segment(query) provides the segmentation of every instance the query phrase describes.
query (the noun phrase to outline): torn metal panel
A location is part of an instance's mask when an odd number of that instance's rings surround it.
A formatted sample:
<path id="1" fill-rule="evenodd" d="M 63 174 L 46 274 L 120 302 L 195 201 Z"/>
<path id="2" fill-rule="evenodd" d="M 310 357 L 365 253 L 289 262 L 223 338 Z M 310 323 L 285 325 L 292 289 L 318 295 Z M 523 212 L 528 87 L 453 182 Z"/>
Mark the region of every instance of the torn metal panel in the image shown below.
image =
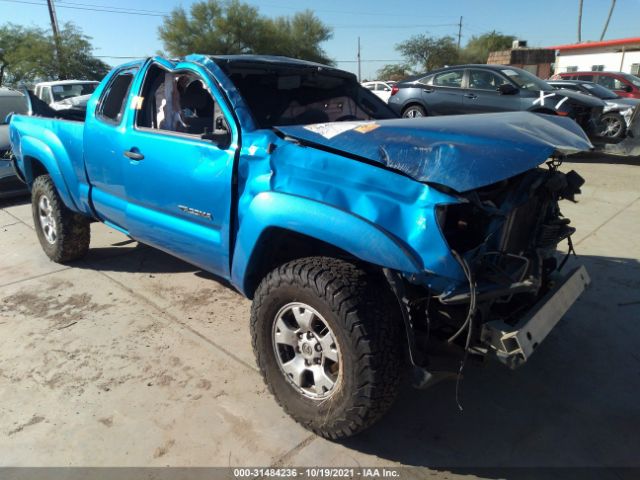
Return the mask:
<path id="1" fill-rule="evenodd" d="M 504 113 L 363 122 L 345 122 L 299 126 L 276 127 L 283 134 L 311 145 L 348 153 L 399 171 L 421 182 L 443 185 L 459 192 L 464 192 L 489 185 L 536 167 L 555 154 L 569 154 L 592 149 L 592 145 L 582 129 L 572 119 L 524 112 L 510 112 Z"/>
<path id="2" fill-rule="evenodd" d="M 635 107 L 629 119 L 626 138 L 620 142 L 615 144 L 607 144 L 602 147 L 602 151 L 607 154 L 625 156 L 640 156 L 640 108 Z"/>

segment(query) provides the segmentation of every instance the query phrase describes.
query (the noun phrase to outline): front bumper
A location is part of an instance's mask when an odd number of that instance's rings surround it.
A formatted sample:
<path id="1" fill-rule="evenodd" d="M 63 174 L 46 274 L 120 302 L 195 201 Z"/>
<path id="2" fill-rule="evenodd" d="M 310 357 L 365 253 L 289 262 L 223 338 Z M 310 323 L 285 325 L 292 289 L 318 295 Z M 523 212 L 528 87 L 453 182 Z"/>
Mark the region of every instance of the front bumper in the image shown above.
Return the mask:
<path id="1" fill-rule="evenodd" d="M 584 266 L 579 266 L 565 277 L 559 280 L 558 284 L 531 308 L 524 317 L 513 326 L 500 321 L 490 321 L 483 325 L 481 336 L 482 343 L 493 350 L 500 361 L 511 368 L 515 368 L 526 362 L 538 346 L 561 319 L 590 283 L 590 278 Z"/>

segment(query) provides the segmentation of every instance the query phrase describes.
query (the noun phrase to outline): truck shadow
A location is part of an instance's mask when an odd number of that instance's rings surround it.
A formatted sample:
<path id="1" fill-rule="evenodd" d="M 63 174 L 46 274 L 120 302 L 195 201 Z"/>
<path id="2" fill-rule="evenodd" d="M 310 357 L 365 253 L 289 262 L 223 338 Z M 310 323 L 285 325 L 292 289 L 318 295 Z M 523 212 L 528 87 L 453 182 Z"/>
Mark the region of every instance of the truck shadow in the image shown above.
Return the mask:
<path id="1" fill-rule="evenodd" d="M 202 270 L 198 267 L 188 263 L 162 251 L 146 245 L 139 243 L 134 240 L 127 240 L 110 246 L 91 248 L 86 258 L 80 261 L 73 263 L 73 267 L 106 272 L 117 272 L 140 273 L 152 275 L 159 274 L 186 273 L 191 272 L 196 276 L 216 282 L 223 286 L 235 291 L 229 282 L 223 278 Z"/>
<path id="2" fill-rule="evenodd" d="M 565 269 L 569 270 L 574 265 L 585 264 L 592 278 L 592 285 L 543 343 L 529 362 L 515 372 L 494 361 L 487 361 L 483 366 L 470 362 L 466 365 L 460 399 L 464 411 L 459 411 L 456 403 L 454 382 L 444 382 L 424 392 L 404 387 L 394 407 L 378 424 L 356 437 L 341 442 L 345 447 L 406 465 L 486 478 L 532 479 L 549 478 L 604 479 L 637 478 L 640 471 L 640 401 L 640 355 L 636 352 L 640 339 L 640 263 L 636 259 L 593 256 L 582 256 L 571 259 Z M 141 245 L 128 255 L 91 259 L 73 265 L 82 268 L 111 271 L 154 274 L 188 272 L 217 282 L 223 286 L 232 289 L 228 282 L 160 251 Z M 636 467 L 630 471 L 593 470 L 593 467 Z"/>
<path id="3" fill-rule="evenodd" d="M 404 390 L 392 410 L 374 428 L 342 443 L 349 448 L 408 465 L 492 478 L 625 478 L 610 471 L 582 469 L 574 470 L 565 467 L 640 467 L 640 401 L 640 356 L 636 347 L 640 342 L 640 263 L 634 259 L 581 256 L 578 260 L 586 265 L 592 278 L 591 287 L 545 341 L 531 360 L 517 371 L 511 371 L 494 361 L 482 366 L 469 363 L 466 367 L 461 399 L 464 410 L 460 412 L 456 404 L 454 382 L 442 383 L 426 391 Z M 522 467 L 563 467 L 563 471 L 551 470 L 547 472 Z"/>
<path id="4" fill-rule="evenodd" d="M 584 152 L 582 153 L 568 156 L 562 161 L 569 164 L 574 163 L 601 164 L 611 164 L 640 166 L 640 156 L 627 156 L 606 154 L 599 152 Z"/>

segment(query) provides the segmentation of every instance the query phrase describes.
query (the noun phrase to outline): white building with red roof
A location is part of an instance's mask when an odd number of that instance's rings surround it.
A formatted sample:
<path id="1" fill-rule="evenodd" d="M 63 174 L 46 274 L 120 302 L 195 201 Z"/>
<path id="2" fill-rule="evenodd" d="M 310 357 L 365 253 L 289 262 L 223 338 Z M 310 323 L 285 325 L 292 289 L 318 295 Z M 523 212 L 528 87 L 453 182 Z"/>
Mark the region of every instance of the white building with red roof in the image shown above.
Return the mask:
<path id="1" fill-rule="evenodd" d="M 636 75 L 640 75 L 640 37 L 629 38 L 554 46 L 548 48 L 556 51 L 555 73 L 560 73 L 578 71 L 619 71 Z"/>

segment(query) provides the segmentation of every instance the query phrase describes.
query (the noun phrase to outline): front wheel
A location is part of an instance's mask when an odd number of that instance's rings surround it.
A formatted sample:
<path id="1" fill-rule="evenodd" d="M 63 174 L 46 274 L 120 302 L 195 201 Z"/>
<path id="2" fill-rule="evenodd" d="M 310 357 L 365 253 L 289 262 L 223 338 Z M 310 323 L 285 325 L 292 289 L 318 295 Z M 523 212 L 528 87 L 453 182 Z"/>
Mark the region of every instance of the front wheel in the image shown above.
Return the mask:
<path id="1" fill-rule="evenodd" d="M 615 112 L 607 113 L 601 116 L 600 120 L 603 128 L 600 134 L 602 137 L 613 140 L 620 140 L 625 137 L 626 129 L 626 124 L 623 116 Z"/>
<path id="2" fill-rule="evenodd" d="M 259 368 L 267 385 L 285 411 L 305 427 L 323 437 L 335 439 L 351 436 L 367 428 L 383 415 L 394 401 L 399 385 L 402 350 L 399 335 L 401 322 L 397 301 L 388 289 L 383 288 L 384 278 L 343 260 L 323 257 L 310 257 L 288 263 L 273 271 L 262 281 L 255 294 L 251 317 L 251 328 L 254 351 Z"/>
<path id="3" fill-rule="evenodd" d="M 43 175 L 36 178 L 32 187 L 32 211 L 35 229 L 42 248 L 49 258 L 55 262 L 62 263 L 78 259 L 84 257 L 88 251 L 90 240 L 90 223 L 89 219 L 68 209 L 62 201 L 49 175 Z"/>

